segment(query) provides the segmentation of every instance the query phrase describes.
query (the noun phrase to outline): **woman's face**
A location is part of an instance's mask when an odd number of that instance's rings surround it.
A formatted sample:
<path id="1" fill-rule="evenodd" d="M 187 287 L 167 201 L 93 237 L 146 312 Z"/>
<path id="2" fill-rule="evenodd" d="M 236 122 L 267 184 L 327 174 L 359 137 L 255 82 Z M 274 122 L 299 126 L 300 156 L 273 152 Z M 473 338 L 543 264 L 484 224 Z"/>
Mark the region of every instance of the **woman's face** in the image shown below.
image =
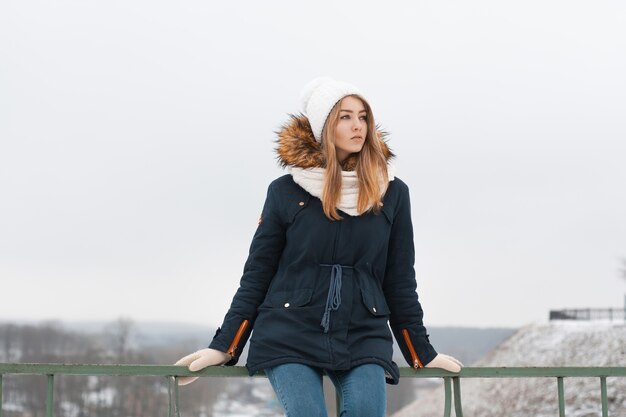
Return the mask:
<path id="1" fill-rule="evenodd" d="M 360 152 L 367 136 L 367 114 L 362 101 L 356 97 L 348 96 L 342 99 L 340 103 L 340 110 L 339 119 L 334 133 L 336 154 L 339 162 L 343 162 L 350 154 Z"/>

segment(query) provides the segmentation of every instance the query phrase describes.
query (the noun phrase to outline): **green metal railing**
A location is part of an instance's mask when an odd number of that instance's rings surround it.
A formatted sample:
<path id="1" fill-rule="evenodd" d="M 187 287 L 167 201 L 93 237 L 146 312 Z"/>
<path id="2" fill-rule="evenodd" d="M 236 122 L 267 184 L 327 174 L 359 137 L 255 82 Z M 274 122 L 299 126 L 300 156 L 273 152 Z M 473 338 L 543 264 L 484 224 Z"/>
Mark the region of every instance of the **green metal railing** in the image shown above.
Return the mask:
<path id="1" fill-rule="evenodd" d="M 626 367 L 467 367 L 462 369 L 460 373 L 453 373 L 438 369 L 423 368 L 418 370 L 406 367 L 400 369 L 401 377 L 424 378 L 442 378 L 444 383 L 444 417 L 450 417 L 453 402 L 456 417 L 462 417 L 461 378 L 556 378 L 560 417 L 565 417 L 564 378 L 573 377 L 599 378 L 601 399 L 602 417 L 608 417 L 607 377 L 626 377 Z M 72 364 L 0 364 L 0 417 L 2 417 L 2 383 L 3 375 L 16 374 L 47 375 L 46 417 L 53 417 L 53 397 L 54 379 L 56 375 L 113 376 L 157 376 L 166 377 L 168 381 L 169 405 L 168 417 L 180 417 L 178 377 L 183 376 L 218 377 L 248 377 L 247 370 L 243 367 L 210 367 L 197 372 L 191 372 L 182 366 L 140 365 L 94 365 Z M 254 376 L 265 377 L 264 373 L 260 372 Z"/>
<path id="2" fill-rule="evenodd" d="M 550 310 L 549 315 L 549 320 L 583 320 L 587 321 L 592 320 L 607 320 L 611 321 L 616 320 L 622 320 L 626 319 L 626 309 L 618 308 L 586 308 L 584 309 L 572 309 Z"/>

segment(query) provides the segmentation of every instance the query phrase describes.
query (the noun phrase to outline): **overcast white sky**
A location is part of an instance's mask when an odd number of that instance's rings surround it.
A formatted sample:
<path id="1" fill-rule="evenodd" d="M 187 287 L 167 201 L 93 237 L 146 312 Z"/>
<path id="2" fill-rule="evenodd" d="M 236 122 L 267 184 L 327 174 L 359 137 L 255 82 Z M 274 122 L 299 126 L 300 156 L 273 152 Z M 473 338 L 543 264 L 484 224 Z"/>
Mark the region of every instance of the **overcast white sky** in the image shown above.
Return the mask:
<path id="1" fill-rule="evenodd" d="M 427 1 L 384 3 L 377 1 L 256 2 L 156 1 L 1 1 L 0 9 L 0 319 L 112 319 L 122 315 L 139 320 L 170 320 L 219 325 L 236 290 L 269 182 L 284 173 L 273 158 L 274 132 L 297 107 L 301 87 L 316 76 L 327 75 L 357 84 L 371 101 L 377 121 L 390 133 L 390 145 L 397 154 L 398 176 L 410 186 L 416 243 L 418 287 L 428 325 L 515 326 L 546 319 L 550 308 L 623 306 L 626 281 L 619 277 L 620 259 L 626 256 L 626 5 L 621 1 Z"/>

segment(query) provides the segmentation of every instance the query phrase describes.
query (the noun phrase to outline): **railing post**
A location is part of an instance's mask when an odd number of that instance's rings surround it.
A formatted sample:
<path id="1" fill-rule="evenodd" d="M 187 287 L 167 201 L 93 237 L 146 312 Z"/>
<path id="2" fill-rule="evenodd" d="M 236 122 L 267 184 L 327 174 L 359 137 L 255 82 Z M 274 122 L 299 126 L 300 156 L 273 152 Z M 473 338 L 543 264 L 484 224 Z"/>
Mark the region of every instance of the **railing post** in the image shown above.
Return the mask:
<path id="1" fill-rule="evenodd" d="M 174 378 L 167 376 L 169 377 L 166 377 L 168 384 L 167 388 L 168 390 L 168 417 L 173 417 L 172 406 L 172 379 Z"/>
<path id="2" fill-rule="evenodd" d="M 444 377 L 444 391 L 445 397 L 444 402 L 445 400 L 444 407 L 444 417 L 450 417 L 451 415 L 451 400 L 452 402 L 451 396 L 452 398 L 451 389 L 451 378 L 449 377 Z"/>
<path id="3" fill-rule="evenodd" d="M 455 416 L 458 417 L 463 417 L 461 398 L 461 393 L 460 378 L 458 377 L 453 377 L 454 394 Z"/>
<path id="4" fill-rule="evenodd" d="M 564 390 L 563 377 L 557 377 L 558 394 L 559 410 L 559 417 L 565 417 L 565 409 L 564 394 Z"/>
<path id="5" fill-rule="evenodd" d="M 179 401 L 178 380 L 178 376 L 167 376 L 168 384 L 168 417 L 180 417 L 179 406 Z"/>
<path id="6" fill-rule="evenodd" d="M 601 387 L 601 393 L 602 413 L 602 417 L 608 417 L 608 403 L 607 392 L 606 377 L 600 377 Z"/>
<path id="7" fill-rule="evenodd" d="M 53 391 L 54 375 L 52 374 L 48 374 L 47 377 L 47 387 L 46 410 L 46 417 L 53 417 L 54 412 L 53 395 Z"/>
<path id="8" fill-rule="evenodd" d="M 176 375 L 174 378 L 175 402 L 176 417 L 180 417 L 179 400 L 179 389 L 178 378 Z"/>
<path id="9" fill-rule="evenodd" d="M 4 375 L 0 374 L 0 417 L 2 417 L 3 413 L 2 409 L 3 399 L 3 376 Z"/>

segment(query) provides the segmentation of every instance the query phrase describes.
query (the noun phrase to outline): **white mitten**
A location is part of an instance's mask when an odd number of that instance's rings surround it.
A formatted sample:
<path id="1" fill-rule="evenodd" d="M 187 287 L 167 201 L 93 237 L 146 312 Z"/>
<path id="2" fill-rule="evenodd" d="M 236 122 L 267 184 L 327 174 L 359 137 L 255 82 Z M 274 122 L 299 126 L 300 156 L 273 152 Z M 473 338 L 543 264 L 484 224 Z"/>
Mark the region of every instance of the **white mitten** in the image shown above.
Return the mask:
<path id="1" fill-rule="evenodd" d="M 178 360 L 174 365 L 186 365 L 190 371 L 194 372 L 209 366 L 222 365 L 228 362 L 232 357 L 226 353 L 210 348 L 204 348 L 186 356 Z M 179 385 L 186 385 L 195 381 L 199 377 L 181 377 L 177 379 Z"/>
<path id="2" fill-rule="evenodd" d="M 438 354 L 432 361 L 425 365 L 425 367 L 430 368 L 440 368 L 452 372 L 456 373 L 460 371 L 463 366 L 463 364 L 455 358 L 451 356 L 443 354 Z"/>

